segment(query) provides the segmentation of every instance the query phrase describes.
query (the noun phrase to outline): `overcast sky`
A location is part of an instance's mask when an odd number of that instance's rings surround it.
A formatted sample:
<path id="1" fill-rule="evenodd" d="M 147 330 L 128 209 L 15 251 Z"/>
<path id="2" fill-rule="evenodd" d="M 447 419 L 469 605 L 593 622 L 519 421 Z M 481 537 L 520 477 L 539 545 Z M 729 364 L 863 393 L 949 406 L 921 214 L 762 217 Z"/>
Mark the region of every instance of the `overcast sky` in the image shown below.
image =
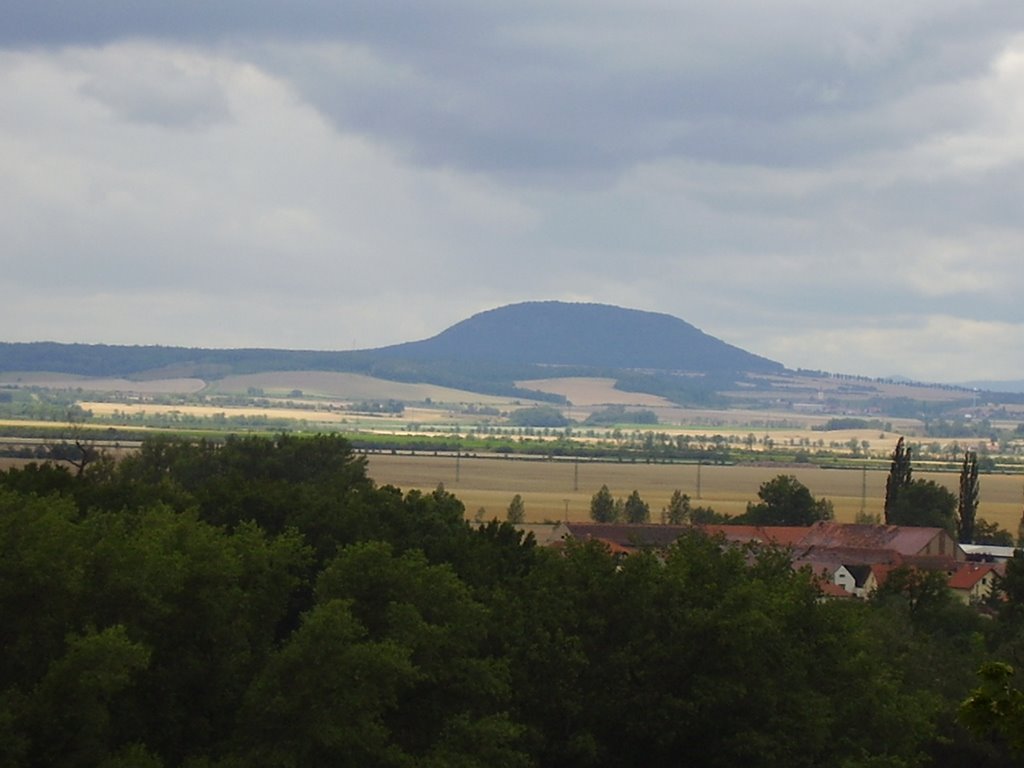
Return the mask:
<path id="1" fill-rule="evenodd" d="M 478 311 L 525 300 L 593 301 L 673 314 L 720 338 L 793 367 L 937 381 L 1024 377 L 1024 3 L 1019 0 L 774 0 L 514 0 L 354 1 L 204 0 L 0 0 L 0 340 L 347 349 L 426 338 Z"/>

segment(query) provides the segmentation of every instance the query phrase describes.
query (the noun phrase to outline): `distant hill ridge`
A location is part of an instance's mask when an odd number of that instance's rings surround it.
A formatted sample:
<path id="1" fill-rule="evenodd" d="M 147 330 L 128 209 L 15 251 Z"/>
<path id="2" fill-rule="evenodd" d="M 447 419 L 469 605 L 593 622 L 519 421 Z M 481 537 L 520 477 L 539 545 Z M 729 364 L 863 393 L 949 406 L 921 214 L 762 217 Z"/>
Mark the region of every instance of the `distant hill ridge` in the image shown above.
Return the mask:
<path id="1" fill-rule="evenodd" d="M 508 372 L 538 366 L 562 366 L 576 369 L 680 371 L 702 373 L 783 371 L 782 365 L 719 340 L 670 315 L 600 304 L 548 301 L 519 303 L 482 312 L 452 326 L 432 338 L 368 350 L 332 351 L 252 349 L 215 349 L 157 346 L 66 344 L 52 342 L 0 343 L 0 371 L 45 371 L 92 376 L 134 376 L 170 368 L 177 374 L 213 377 L 242 372 L 302 369 L 375 372 L 386 377 L 388 371 L 404 371 L 403 379 L 427 364 L 454 363 L 467 367 L 478 366 Z"/>
<path id="2" fill-rule="evenodd" d="M 781 372 L 785 368 L 781 364 L 745 351 L 707 334 L 681 319 L 664 314 L 593 303 L 573 303 L 547 301 L 514 304 L 482 312 L 458 323 L 430 339 L 381 348 L 371 351 L 384 357 L 414 360 L 444 360 L 512 365 L 537 365 L 694 372 Z"/>
<path id="3" fill-rule="evenodd" d="M 0 343 L 0 372 L 50 372 L 102 378 L 148 379 L 194 377 L 212 381 L 234 374 L 305 370 L 359 373 L 392 381 L 433 384 L 483 394 L 562 402 L 564 396 L 520 387 L 516 382 L 556 376 L 596 376 L 616 378 L 618 388 L 661 396 L 678 403 L 709 405 L 717 401 L 717 392 L 732 388 L 749 373 L 785 372 L 783 365 L 720 341 L 676 317 L 606 305 L 550 301 L 521 303 L 481 312 L 428 339 L 374 349 L 335 351 L 200 348 L 39 343 Z"/>

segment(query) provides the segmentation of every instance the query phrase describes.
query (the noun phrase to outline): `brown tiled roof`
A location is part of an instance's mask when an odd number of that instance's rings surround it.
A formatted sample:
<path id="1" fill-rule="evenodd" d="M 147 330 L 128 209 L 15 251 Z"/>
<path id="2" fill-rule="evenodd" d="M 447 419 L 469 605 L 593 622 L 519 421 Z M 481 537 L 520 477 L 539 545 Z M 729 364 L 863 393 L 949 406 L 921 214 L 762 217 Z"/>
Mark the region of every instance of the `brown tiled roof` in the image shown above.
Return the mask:
<path id="1" fill-rule="evenodd" d="M 569 534 L 579 540 L 597 539 L 631 549 L 646 547 L 664 548 L 669 546 L 685 532 L 691 530 L 689 526 L 677 525 L 576 523 L 570 521 L 567 525 Z"/>
<path id="2" fill-rule="evenodd" d="M 820 522 L 811 527 L 801 543 L 808 545 L 830 548 L 845 547 L 863 549 L 877 549 L 894 550 L 904 555 L 915 555 L 928 546 L 937 536 L 945 534 L 943 529 L 935 527 L 919 527 L 888 525 L 843 524 L 832 522 Z"/>
<path id="3" fill-rule="evenodd" d="M 951 571 L 957 567 L 957 562 L 952 555 L 907 555 L 902 558 L 904 566 L 925 570 L 935 571 L 940 570 Z"/>
<path id="4" fill-rule="evenodd" d="M 899 564 L 903 562 L 903 556 L 896 550 L 849 547 L 838 547 L 812 546 L 796 551 L 795 560 L 819 563 L 823 565 L 829 565 L 833 571 L 841 565 Z"/>

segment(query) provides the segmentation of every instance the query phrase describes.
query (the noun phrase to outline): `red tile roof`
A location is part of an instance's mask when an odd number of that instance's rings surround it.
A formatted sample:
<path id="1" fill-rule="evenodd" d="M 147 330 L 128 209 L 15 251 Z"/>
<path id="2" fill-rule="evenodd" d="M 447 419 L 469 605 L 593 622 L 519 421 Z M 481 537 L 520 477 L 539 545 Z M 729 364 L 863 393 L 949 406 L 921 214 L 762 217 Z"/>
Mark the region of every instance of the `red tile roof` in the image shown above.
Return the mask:
<path id="1" fill-rule="evenodd" d="M 709 524 L 696 526 L 710 535 L 724 535 L 728 541 L 745 543 L 749 542 L 768 543 L 783 547 L 795 547 L 801 544 L 811 529 L 803 526 L 770 526 Z"/>
<path id="2" fill-rule="evenodd" d="M 968 590 L 973 588 L 982 578 L 991 573 L 998 573 L 999 569 L 995 565 L 990 564 L 965 563 L 950 576 L 948 581 L 949 587 L 955 589 Z"/>
<path id="3" fill-rule="evenodd" d="M 834 598 L 852 598 L 855 596 L 842 587 L 829 581 L 818 581 L 817 586 L 823 596 Z"/>

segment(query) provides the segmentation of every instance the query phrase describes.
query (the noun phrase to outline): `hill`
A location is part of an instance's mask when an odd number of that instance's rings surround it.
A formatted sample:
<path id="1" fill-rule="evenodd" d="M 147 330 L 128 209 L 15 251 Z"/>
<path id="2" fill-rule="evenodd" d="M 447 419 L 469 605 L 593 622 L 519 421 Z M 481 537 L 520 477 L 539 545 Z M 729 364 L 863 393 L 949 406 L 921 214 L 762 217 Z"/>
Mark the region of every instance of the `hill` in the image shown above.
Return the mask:
<path id="1" fill-rule="evenodd" d="M 562 396 L 519 387 L 514 382 L 556 376 L 603 376 L 616 379 L 622 388 L 667 397 L 678 402 L 708 402 L 717 390 L 728 389 L 747 372 L 765 374 L 784 372 L 782 365 L 731 346 L 672 316 L 605 305 L 530 301 L 476 314 L 429 339 L 368 350 L 338 351 L 200 348 L 39 343 L 0 343 L 0 372 L 42 371 L 96 377 L 154 378 L 189 377 L 216 380 L 230 375 L 299 370 L 358 373 L 399 382 L 419 382 L 488 394 L 560 401 Z"/>
<path id="2" fill-rule="evenodd" d="M 463 363 L 481 363 L 520 366 L 534 365 L 698 373 L 783 372 L 783 365 L 728 344 L 673 316 L 600 304 L 549 301 L 514 304 L 479 313 L 426 340 L 406 343 L 374 350 L 381 357 L 420 361 L 447 360 Z"/>

